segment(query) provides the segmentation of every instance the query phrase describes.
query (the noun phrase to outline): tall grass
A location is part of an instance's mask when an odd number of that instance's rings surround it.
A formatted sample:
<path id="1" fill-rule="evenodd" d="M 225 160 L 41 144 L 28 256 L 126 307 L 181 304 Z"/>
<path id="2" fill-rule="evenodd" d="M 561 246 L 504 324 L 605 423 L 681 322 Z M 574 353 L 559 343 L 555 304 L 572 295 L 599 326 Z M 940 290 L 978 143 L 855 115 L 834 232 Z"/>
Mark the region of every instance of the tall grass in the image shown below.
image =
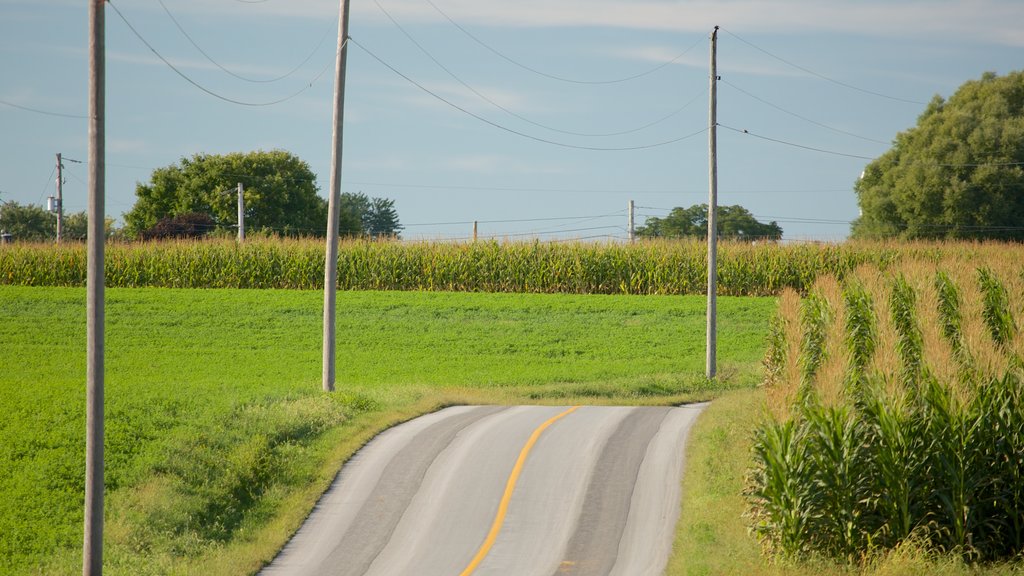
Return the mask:
<path id="1" fill-rule="evenodd" d="M 797 377 L 802 391 L 787 410 L 771 409 L 756 432 L 747 494 L 755 531 L 770 553 L 790 557 L 824 556 L 854 563 L 880 549 L 893 549 L 911 541 L 973 561 L 1019 559 L 1024 552 L 1024 369 L 1016 353 L 1019 310 L 999 273 L 1020 276 L 1020 264 L 1007 265 L 1006 256 L 986 251 L 985 258 L 965 267 L 964 255 L 956 252 L 947 260 L 906 261 L 882 274 L 862 268 L 842 280 L 841 314 L 829 313 L 829 280 L 820 280 L 798 306 L 780 307 L 776 327 L 799 325 L 799 333 L 774 328 L 766 361 L 768 387 L 793 388 L 793 376 L 784 368 L 796 353 L 803 369 Z M 846 353 L 847 373 L 819 368 L 838 353 Z M 847 394 L 835 396 L 836 380 L 845 381 Z M 837 333 L 832 321 L 841 323 L 845 338 L 822 336 Z M 782 338 L 800 339 L 798 351 Z"/>

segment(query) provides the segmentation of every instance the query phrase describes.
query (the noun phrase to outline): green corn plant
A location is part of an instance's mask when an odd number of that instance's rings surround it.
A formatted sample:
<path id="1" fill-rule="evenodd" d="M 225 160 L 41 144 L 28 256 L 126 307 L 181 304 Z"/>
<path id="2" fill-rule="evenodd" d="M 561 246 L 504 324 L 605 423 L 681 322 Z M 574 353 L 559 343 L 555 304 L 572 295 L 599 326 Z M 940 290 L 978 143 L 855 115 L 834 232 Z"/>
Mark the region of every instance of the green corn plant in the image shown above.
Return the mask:
<path id="1" fill-rule="evenodd" d="M 866 441 L 870 462 L 870 490 L 873 513 L 866 516 L 865 531 L 872 534 L 876 545 L 891 547 L 907 539 L 913 531 L 927 521 L 928 501 L 931 488 L 931 480 L 928 474 L 928 455 L 932 449 L 932 441 L 916 406 L 905 396 L 885 396 L 882 384 L 874 381 L 862 403 L 863 418 L 866 428 Z"/>
<path id="2" fill-rule="evenodd" d="M 810 482 L 808 504 L 810 523 L 808 534 L 815 552 L 852 562 L 866 542 L 864 515 L 869 501 L 869 471 L 871 467 L 867 459 L 865 429 L 849 407 L 844 406 L 826 407 L 809 402 L 802 405 L 802 415 L 807 422 L 806 449 L 809 471 L 805 479 Z"/>
<path id="3" fill-rule="evenodd" d="M 874 355 L 877 344 L 877 323 L 871 296 L 860 282 L 848 280 L 844 282 L 843 293 L 845 312 L 846 346 L 849 351 L 851 364 L 847 386 L 856 398 L 862 396 L 862 385 L 868 365 Z"/>
<path id="4" fill-rule="evenodd" d="M 813 390 L 815 375 L 826 357 L 827 351 L 825 347 L 829 323 L 831 322 L 831 312 L 827 300 L 815 291 L 800 301 L 800 318 L 803 335 L 800 350 L 799 363 L 801 370 L 801 383 L 800 394 L 801 398 L 807 397 Z"/>
<path id="5" fill-rule="evenodd" d="M 916 294 L 904 276 L 900 275 L 894 280 L 889 297 L 892 320 L 897 336 L 896 346 L 902 367 L 901 380 L 910 391 L 916 390 L 921 374 L 923 362 L 923 340 L 916 316 Z"/>
<path id="6" fill-rule="evenodd" d="M 768 331 L 766 339 L 766 350 L 763 362 L 765 370 L 765 384 L 769 386 L 778 384 L 782 381 L 786 363 L 787 346 L 786 341 L 786 320 L 780 313 L 776 313 L 769 322 Z"/>
<path id="7" fill-rule="evenodd" d="M 944 271 L 939 270 L 936 274 L 934 282 L 939 301 L 939 313 L 942 323 L 943 334 L 954 348 L 962 347 L 962 318 L 960 312 L 960 298 L 959 291 L 949 275 Z"/>
<path id="8" fill-rule="evenodd" d="M 1006 289 L 991 269 L 986 267 L 982 267 L 977 270 L 979 286 L 983 295 L 983 317 L 993 339 L 997 344 L 1005 349 L 1009 346 L 1017 330 L 1013 317 L 1010 311 L 1009 299 Z"/>
<path id="9" fill-rule="evenodd" d="M 963 405 L 955 400 L 950 390 L 932 378 L 926 379 L 923 399 L 929 436 L 933 442 L 929 457 L 929 466 L 932 479 L 935 520 L 940 530 L 932 541 L 945 550 L 974 558 L 984 544 L 975 541 L 978 526 L 986 520 L 982 497 L 984 486 L 989 480 L 984 455 L 985 445 L 990 439 L 984 430 L 985 416 L 970 409 L 978 403 Z"/>
<path id="10" fill-rule="evenodd" d="M 801 427 L 793 419 L 785 422 L 768 421 L 756 430 L 753 446 L 754 465 L 751 485 L 746 494 L 753 507 L 754 530 L 762 543 L 767 549 L 787 557 L 796 557 L 807 551 L 808 530 L 811 524 L 807 508 L 811 487 L 807 477 L 808 469 Z"/>
<path id="11" fill-rule="evenodd" d="M 995 379 L 978 389 L 968 412 L 979 424 L 972 452 L 977 458 L 976 466 L 984 469 L 984 475 L 974 481 L 979 485 L 977 498 L 979 520 L 972 532 L 974 546 L 983 558 L 995 559 L 1019 556 L 1024 549 L 1024 389 L 1020 372 L 1011 370 L 1000 379 Z"/>

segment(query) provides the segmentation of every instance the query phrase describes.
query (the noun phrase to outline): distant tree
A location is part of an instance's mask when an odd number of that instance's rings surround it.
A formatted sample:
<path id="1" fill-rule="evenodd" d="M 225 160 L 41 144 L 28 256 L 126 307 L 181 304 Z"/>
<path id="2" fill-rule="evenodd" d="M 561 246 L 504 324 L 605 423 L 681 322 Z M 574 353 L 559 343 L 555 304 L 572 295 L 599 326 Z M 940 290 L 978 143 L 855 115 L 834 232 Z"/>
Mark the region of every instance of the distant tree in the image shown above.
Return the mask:
<path id="1" fill-rule="evenodd" d="M 188 238 L 197 239 L 205 236 L 216 229 L 216 224 L 208 214 L 200 213 L 188 213 L 161 219 L 157 224 L 140 234 L 140 238 L 144 240 L 182 239 Z"/>
<path id="2" fill-rule="evenodd" d="M 674 238 L 691 237 L 706 238 L 708 227 L 708 204 L 699 204 L 687 208 L 677 207 L 672 209 L 668 215 L 663 218 L 653 217 L 647 219 L 644 225 L 637 228 L 636 232 L 639 237 L 662 238 Z M 760 222 L 746 209 L 739 205 L 718 207 L 716 225 L 719 237 L 753 241 L 762 239 L 775 240 L 782 239 L 783 229 L 774 221 L 766 224 Z"/>
<path id="3" fill-rule="evenodd" d="M 56 235 L 56 216 L 40 206 L 32 205 L 22 205 L 15 202 L 5 202 L 0 207 L 0 229 L 12 235 L 13 241 L 46 241 L 54 239 Z"/>
<path id="4" fill-rule="evenodd" d="M 914 127 L 897 135 L 892 148 L 867 166 L 855 187 L 862 215 L 853 223 L 851 233 L 854 238 L 898 237 L 903 238 L 988 238 L 1024 240 L 1024 72 L 1014 72 L 1002 77 L 987 72 L 978 80 L 966 82 L 946 101 L 937 96 L 929 103 Z"/>
<path id="5" fill-rule="evenodd" d="M 378 198 L 370 198 L 360 192 L 358 193 L 343 193 L 341 197 L 342 231 L 348 230 L 354 235 L 365 235 L 372 238 L 389 237 L 399 237 L 402 229 L 397 212 L 394 207 L 394 200 Z M 345 228 L 354 224 L 355 228 Z"/>
<path id="6" fill-rule="evenodd" d="M 371 201 L 364 193 L 341 193 L 340 199 L 339 235 L 343 236 L 358 236 L 364 233 L 365 226 L 364 222 L 365 216 L 370 211 Z"/>
<path id="7" fill-rule="evenodd" d="M 207 214 L 217 229 L 232 229 L 237 227 L 237 184 L 242 182 L 244 190 L 246 230 L 255 232 L 263 230 L 288 235 L 325 235 L 327 202 L 319 196 L 315 176 L 306 163 L 288 152 L 277 150 L 219 155 L 199 154 L 183 159 L 177 164 L 154 170 L 149 183 L 136 185 L 136 205 L 124 216 L 128 234 L 137 237 L 154 228 L 161 220 L 187 214 Z"/>
<path id="8" fill-rule="evenodd" d="M 87 240 L 88 234 L 88 215 L 86 211 L 82 211 L 76 213 L 66 214 L 63 219 L 62 228 L 62 235 L 64 239 L 71 241 L 83 241 Z M 108 239 L 114 237 L 119 232 L 114 227 L 114 219 L 108 216 L 104 220 L 104 226 L 105 234 Z"/>
<path id="9" fill-rule="evenodd" d="M 0 205 L 0 229 L 12 235 L 12 239 L 16 241 L 50 241 L 56 239 L 56 215 L 39 206 L 31 205 L 20 205 L 15 202 L 8 202 Z M 86 211 L 65 214 L 62 223 L 62 239 L 70 241 L 83 241 L 87 239 L 88 223 L 88 217 Z M 108 238 L 114 233 L 113 225 L 114 220 L 108 216 L 105 220 L 105 230 Z"/>
<path id="10" fill-rule="evenodd" d="M 378 238 L 387 237 L 398 238 L 403 227 L 400 223 L 397 212 L 394 207 L 394 201 L 390 199 L 373 198 L 371 202 L 370 208 L 364 220 L 364 232 L 373 238 Z"/>

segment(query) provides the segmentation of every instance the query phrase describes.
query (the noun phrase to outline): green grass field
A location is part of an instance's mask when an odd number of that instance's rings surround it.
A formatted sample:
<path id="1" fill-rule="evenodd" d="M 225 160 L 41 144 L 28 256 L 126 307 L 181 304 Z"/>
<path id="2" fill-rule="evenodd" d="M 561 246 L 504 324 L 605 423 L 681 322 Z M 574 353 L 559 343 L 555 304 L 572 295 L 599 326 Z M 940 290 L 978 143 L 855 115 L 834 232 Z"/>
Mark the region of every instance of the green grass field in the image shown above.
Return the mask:
<path id="1" fill-rule="evenodd" d="M 338 299 L 338 393 L 325 394 L 320 391 L 321 292 L 249 290 L 108 289 L 107 294 L 106 385 L 107 571 L 112 574 L 248 573 L 273 554 L 302 519 L 345 458 L 379 430 L 402 419 L 446 404 L 470 402 L 663 403 L 709 398 L 729 388 L 751 388 L 759 381 L 767 320 L 775 310 L 774 298 L 721 298 L 719 302 L 719 380 L 711 385 L 703 378 L 704 298 L 697 296 L 596 296 L 395 292 L 341 292 Z M 84 471 L 85 292 L 80 288 L 0 288 L 0 574 L 80 573 Z"/>

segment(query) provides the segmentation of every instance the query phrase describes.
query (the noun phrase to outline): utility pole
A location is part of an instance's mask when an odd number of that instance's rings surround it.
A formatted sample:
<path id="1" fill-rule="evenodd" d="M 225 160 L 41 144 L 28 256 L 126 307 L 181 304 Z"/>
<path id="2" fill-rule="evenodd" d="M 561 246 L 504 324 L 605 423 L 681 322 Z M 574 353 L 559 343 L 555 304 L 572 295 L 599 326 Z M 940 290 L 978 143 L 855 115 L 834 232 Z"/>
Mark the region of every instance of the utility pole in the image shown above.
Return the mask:
<path id="1" fill-rule="evenodd" d="M 339 15 L 339 28 L 337 45 L 333 119 L 332 151 L 325 269 L 322 385 L 324 390 L 329 392 L 334 390 L 336 372 L 336 313 L 337 267 L 339 232 L 339 222 L 343 135 L 344 103 L 348 30 L 348 16 L 349 0 L 340 0 Z"/>
<path id="2" fill-rule="evenodd" d="M 104 18 L 105 0 L 89 0 L 89 29 L 88 184 L 87 285 L 87 340 L 86 463 L 83 557 L 83 576 L 101 576 L 103 560 L 104 474 L 104 326 L 105 310 L 104 297 L 105 187 L 105 67 Z"/>
<path id="3" fill-rule="evenodd" d="M 709 122 L 709 182 L 708 225 L 708 255 L 707 306 L 706 375 L 708 379 L 714 378 L 716 374 L 717 318 L 717 177 L 717 140 L 716 136 L 717 120 L 716 110 L 717 104 L 717 76 L 716 55 L 718 26 L 715 27 L 711 37 L 710 62 L 710 99 Z"/>
<path id="4" fill-rule="evenodd" d="M 474 221 L 473 223 L 473 227 L 472 238 L 474 243 L 477 242 L 478 236 L 478 221 Z"/>
<path id="5" fill-rule="evenodd" d="M 57 219 L 56 224 L 56 242 L 60 244 L 63 234 L 63 217 L 62 194 L 63 176 L 62 172 L 63 166 L 61 153 L 56 153 L 56 198 L 55 207 Z"/>
<path id="6" fill-rule="evenodd" d="M 244 212 L 245 208 L 244 199 L 244 189 L 242 183 L 238 183 L 237 188 L 238 194 L 237 211 L 238 233 L 238 241 L 241 242 L 245 240 L 245 233 Z"/>
<path id="7" fill-rule="evenodd" d="M 635 243 L 635 203 L 633 200 L 629 200 L 628 205 L 628 239 L 630 243 Z"/>

